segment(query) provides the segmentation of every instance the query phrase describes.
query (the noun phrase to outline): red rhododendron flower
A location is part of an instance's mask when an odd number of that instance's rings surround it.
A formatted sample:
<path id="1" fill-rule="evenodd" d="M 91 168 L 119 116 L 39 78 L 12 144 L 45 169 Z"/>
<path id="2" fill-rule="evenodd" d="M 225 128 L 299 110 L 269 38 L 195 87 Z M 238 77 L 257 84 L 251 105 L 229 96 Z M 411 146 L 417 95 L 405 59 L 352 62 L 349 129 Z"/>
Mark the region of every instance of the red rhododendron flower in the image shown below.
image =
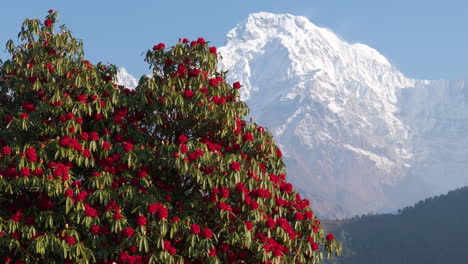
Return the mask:
<path id="1" fill-rule="evenodd" d="M 123 145 L 124 151 L 127 152 L 127 153 L 132 151 L 134 146 L 133 145 L 133 144 L 128 142 L 124 142 Z"/>
<path id="2" fill-rule="evenodd" d="M 153 46 L 153 50 L 157 51 L 158 50 L 164 50 L 165 48 L 165 44 L 163 43 L 158 43 L 157 45 Z"/>
<path id="3" fill-rule="evenodd" d="M 87 191 L 83 191 L 85 190 L 81 191 L 76 195 L 76 201 L 83 201 L 87 198 L 88 194 Z"/>
<path id="4" fill-rule="evenodd" d="M 245 133 L 243 137 L 244 141 L 250 142 L 254 140 L 253 134 L 251 133 Z"/>
<path id="5" fill-rule="evenodd" d="M 103 141 L 102 146 L 103 150 L 107 151 L 108 149 L 109 151 L 111 146 L 109 142 L 105 141 Z"/>
<path id="6" fill-rule="evenodd" d="M 174 61 L 170 59 L 166 59 L 164 63 L 164 67 L 169 67 L 173 65 L 174 65 Z"/>
<path id="7" fill-rule="evenodd" d="M 268 220 L 267 218 L 266 225 L 267 227 L 271 229 L 273 229 L 276 225 L 276 221 L 274 219 L 270 218 Z"/>
<path id="8" fill-rule="evenodd" d="M 145 216 L 139 215 L 137 218 L 137 224 L 141 226 L 142 226 L 146 225 L 147 221 L 147 218 Z"/>
<path id="9" fill-rule="evenodd" d="M 3 155 L 7 155 L 5 156 L 11 155 L 12 151 L 11 153 L 11 148 L 8 146 L 4 146 L 2 149 L 2 151 Z"/>
<path id="10" fill-rule="evenodd" d="M 47 26 L 48 27 L 53 25 L 53 23 L 50 19 L 46 19 L 44 22 L 45 26 Z"/>
<path id="11" fill-rule="evenodd" d="M 309 220 L 313 218 L 313 215 L 311 211 L 307 211 L 304 213 L 304 217 L 308 220 Z"/>
<path id="12" fill-rule="evenodd" d="M 299 212 L 296 212 L 294 216 L 294 218 L 296 221 L 300 221 L 304 220 L 304 216 L 303 213 Z"/>
<path id="13" fill-rule="evenodd" d="M 235 171 L 239 171 L 241 168 L 241 164 L 238 162 L 233 161 L 232 163 L 231 161 L 230 168 Z"/>
<path id="14" fill-rule="evenodd" d="M 259 208 L 259 206 L 258 202 L 254 201 L 249 204 L 251 210 L 255 210 Z"/>
<path id="15" fill-rule="evenodd" d="M 67 236 L 65 239 L 66 243 L 68 243 L 70 245 L 75 245 L 76 243 L 75 238 L 72 236 Z"/>
<path id="16" fill-rule="evenodd" d="M 85 209 L 84 212 L 85 212 L 85 216 L 92 217 L 98 217 L 98 211 L 94 208 L 89 205 L 90 204 L 85 203 L 83 204 Z"/>
<path id="17" fill-rule="evenodd" d="M 183 144 L 181 144 L 179 148 L 182 153 L 185 154 L 188 152 L 188 148 L 187 145 Z"/>
<path id="18" fill-rule="evenodd" d="M 162 206 L 162 204 L 160 204 L 150 203 L 147 207 L 148 212 L 151 214 L 155 214 Z"/>
<path id="19" fill-rule="evenodd" d="M 23 102 L 22 107 L 25 111 L 30 112 L 30 113 L 35 111 L 35 106 L 32 104 L 26 101 L 27 102 Z"/>
<path id="20" fill-rule="evenodd" d="M 92 133 L 89 133 L 89 139 L 93 141 L 97 141 L 99 138 L 99 137 L 98 133 L 94 132 L 90 132 Z"/>
<path id="21" fill-rule="evenodd" d="M 241 86 L 240 82 L 235 82 L 234 81 L 233 86 L 235 89 L 240 89 L 241 87 Z"/>
<path id="22" fill-rule="evenodd" d="M 181 144 L 186 144 L 188 141 L 188 137 L 184 135 L 180 135 L 179 137 L 178 135 L 178 143 Z"/>
<path id="23" fill-rule="evenodd" d="M 312 242 L 311 244 L 313 252 L 314 251 L 318 251 L 319 247 L 319 246 L 316 242 Z"/>
<path id="24" fill-rule="evenodd" d="M 66 197 L 73 197 L 74 193 L 75 192 L 71 189 L 66 189 L 66 191 L 64 193 Z"/>
<path id="25" fill-rule="evenodd" d="M 192 224 L 190 230 L 191 233 L 194 234 L 199 234 L 201 230 L 200 226 L 197 224 Z"/>
<path id="26" fill-rule="evenodd" d="M 134 231 L 131 227 L 127 227 L 122 231 L 122 235 L 125 237 L 129 238 L 133 236 L 134 235 Z"/>
<path id="27" fill-rule="evenodd" d="M 26 167 L 24 167 L 20 169 L 20 175 L 23 177 L 29 177 L 31 173 L 30 169 Z"/>
<path id="28" fill-rule="evenodd" d="M 90 158 L 91 157 L 91 153 L 89 149 L 83 149 L 83 153 L 82 151 L 84 157 L 86 158 Z"/>
<path id="29" fill-rule="evenodd" d="M 20 113 L 20 117 L 21 119 L 25 119 L 25 120 L 29 119 L 29 115 L 26 113 Z"/>
<path id="30" fill-rule="evenodd" d="M 164 220 L 166 220 L 168 217 L 168 208 L 163 206 L 158 210 L 157 214 L 159 219 Z"/>
<path id="31" fill-rule="evenodd" d="M 215 54 L 213 55 L 217 55 L 217 51 L 216 47 L 212 46 L 214 47 L 210 47 L 209 49 L 210 53 Z"/>
<path id="32" fill-rule="evenodd" d="M 197 40 L 197 43 L 200 45 L 205 45 L 206 43 L 205 39 L 201 37 L 200 36 Z"/>
<path id="33" fill-rule="evenodd" d="M 213 233 L 211 229 L 207 228 L 205 228 L 200 232 L 200 236 L 203 238 L 207 239 L 211 239 L 213 237 Z"/>
<path id="34" fill-rule="evenodd" d="M 278 149 L 277 148 L 276 153 L 278 157 L 278 158 L 282 158 L 282 153 L 280 149 Z"/>
<path id="35" fill-rule="evenodd" d="M 10 123 L 13 119 L 14 117 L 11 115 L 7 115 L 4 120 L 6 124 Z"/>
<path id="36" fill-rule="evenodd" d="M 221 202 L 218 204 L 218 208 L 221 210 L 226 211 L 232 211 L 232 210 L 231 206 L 223 202 Z"/>
<path id="37" fill-rule="evenodd" d="M 209 79 L 209 85 L 212 86 L 217 87 L 218 86 L 218 82 L 217 79 L 213 78 L 211 79 Z"/>
<path id="38" fill-rule="evenodd" d="M 170 241 L 166 240 L 164 240 L 163 243 L 164 246 L 164 250 L 173 255 L 177 253 L 177 251 L 172 245 Z"/>
<path id="39" fill-rule="evenodd" d="M 331 241 L 335 239 L 334 235 L 330 233 L 330 234 L 327 235 L 326 238 L 327 241 Z"/>
<path id="40" fill-rule="evenodd" d="M 184 91 L 184 98 L 189 99 L 193 97 L 194 95 L 193 91 L 188 89 Z"/>
<path id="41" fill-rule="evenodd" d="M 19 211 L 16 211 L 12 216 L 11 214 L 10 219 L 14 222 L 18 223 L 22 218 L 23 220 L 24 215 L 23 212 Z"/>

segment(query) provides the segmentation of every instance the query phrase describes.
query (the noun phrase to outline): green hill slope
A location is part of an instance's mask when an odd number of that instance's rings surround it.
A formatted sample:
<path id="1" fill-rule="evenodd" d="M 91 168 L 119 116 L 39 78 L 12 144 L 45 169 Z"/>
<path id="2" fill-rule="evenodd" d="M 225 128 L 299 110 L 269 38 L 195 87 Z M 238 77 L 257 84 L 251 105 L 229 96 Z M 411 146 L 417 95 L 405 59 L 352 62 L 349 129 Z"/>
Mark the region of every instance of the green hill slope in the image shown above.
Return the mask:
<path id="1" fill-rule="evenodd" d="M 325 223 L 329 231 L 337 234 L 344 243 L 345 249 L 341 258 L 333 260 L 329 263 L 364 264 L 420 264 L 442 263 L 459 264 L 468 263 L 468 186 L 440 196 L 424 200 L 411 207 L 401 210 L 398 214 L 368 215 L 345 220 L 329 221 Z"/>

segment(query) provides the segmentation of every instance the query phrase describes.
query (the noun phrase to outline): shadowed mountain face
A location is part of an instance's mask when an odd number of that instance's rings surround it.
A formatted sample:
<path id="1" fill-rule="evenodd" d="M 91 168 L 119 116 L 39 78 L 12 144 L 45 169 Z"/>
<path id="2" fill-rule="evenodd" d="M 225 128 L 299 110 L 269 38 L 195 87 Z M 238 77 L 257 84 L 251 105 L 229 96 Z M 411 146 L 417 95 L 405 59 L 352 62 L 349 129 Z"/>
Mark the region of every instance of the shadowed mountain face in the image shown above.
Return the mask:
<path id="1" fill-rule="evenodd" d="M 408 205 L 420 199 L 468 184 L 468 139 L 464 136 L 468 123 L 466 96 L 468 89 L 465 81 L 426 81 L 407 78 L 374 49 L 362 44 L 350 44 L 340 39 L 330 30 L 318 27 L 303 17 L 265 13 L 253 14 L 227 34 L 226 45 L 219 50 L 223 58 L 221 67 L 229 71 L 228 76 L 230 81 L 240 80 L 243 85 L 241 98 L 249 104 L 253 118 L 270 129 L 285 153 L 289 179 L 310 198 L 319 215 L 332 218 L 371 212 L 388 212 Z"/>
<path id="2" fill-rule="evenodd" d="M 404 264 L 429 264 L 452 263 L 465 263 L 468 258 L 468 252 L 465 247 L 468 243 L 468 229 L 466 225 L 468 221 L 468 186 L 441 196 L 418 202 L 415 206 L 406 208 L 396 215 L 389 214 L 385 215 L 372 215 L 340 221 L 328 221 L 324 222 L 328 232 L 334 232 L 342 242 L 345 249 L 341 257 L 328 263 L 365 264 L 391 264 L 395 263 Z"/>

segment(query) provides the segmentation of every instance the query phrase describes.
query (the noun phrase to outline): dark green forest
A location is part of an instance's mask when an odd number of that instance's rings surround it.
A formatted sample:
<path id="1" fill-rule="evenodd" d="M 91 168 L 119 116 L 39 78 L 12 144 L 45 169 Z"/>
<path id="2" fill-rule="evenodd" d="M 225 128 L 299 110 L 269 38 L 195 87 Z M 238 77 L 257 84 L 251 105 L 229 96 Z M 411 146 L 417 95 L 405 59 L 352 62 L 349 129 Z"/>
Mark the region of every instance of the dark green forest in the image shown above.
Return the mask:
<path id="1" fill-rule="evenodd" d="M 464 187 L 439 196 L 420 201 L 412 207 L 408 207 L 395 214 L 367 215 L 344 220 L 327 221 L 325 224 L 329 232 L 334 232 L 343 243 L 343 251 L 342 256 L 329 262 L 335 264 L 341 263 L 350 264 L 423 264 L 440 263 L 461 264 L 468 263 L 468 187 Z"/>

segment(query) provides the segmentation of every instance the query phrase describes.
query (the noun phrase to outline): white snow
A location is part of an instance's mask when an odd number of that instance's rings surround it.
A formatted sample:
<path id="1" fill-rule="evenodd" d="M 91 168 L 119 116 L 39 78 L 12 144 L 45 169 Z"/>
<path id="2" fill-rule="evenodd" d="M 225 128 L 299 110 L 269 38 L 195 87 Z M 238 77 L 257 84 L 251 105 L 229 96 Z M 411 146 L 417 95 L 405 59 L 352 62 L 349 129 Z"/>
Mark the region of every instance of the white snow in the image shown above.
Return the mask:
<path id="1" fill-rule="evenodd" d="M 128 73 L 126 69 L 122 67 L 118 69 L 117 78 L 117 84 L 122 85 L 130 89 L 134 89 L 138 84 L 138 80 L 135 77 Z"/>

